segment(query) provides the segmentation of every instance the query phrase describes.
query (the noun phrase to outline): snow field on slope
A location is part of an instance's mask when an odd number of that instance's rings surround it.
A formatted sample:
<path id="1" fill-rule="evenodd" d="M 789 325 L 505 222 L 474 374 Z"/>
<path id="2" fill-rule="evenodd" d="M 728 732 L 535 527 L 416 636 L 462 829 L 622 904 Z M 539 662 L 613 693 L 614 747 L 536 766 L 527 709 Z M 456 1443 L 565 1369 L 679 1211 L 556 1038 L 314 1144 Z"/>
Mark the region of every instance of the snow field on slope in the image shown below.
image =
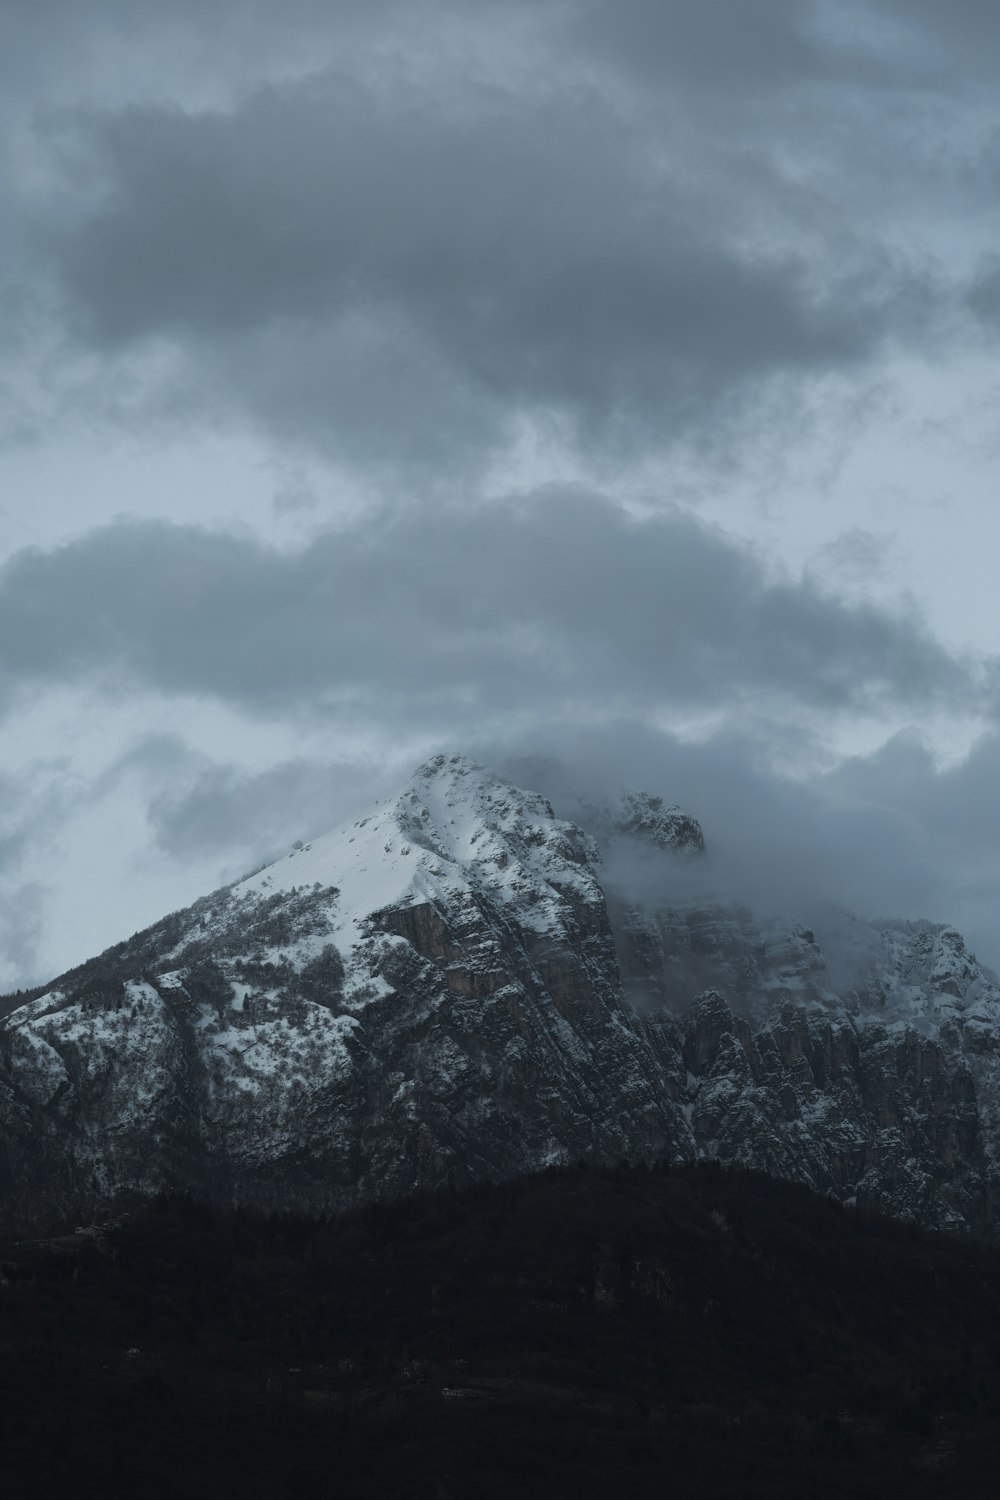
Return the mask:
<path id="1" fill-rule="evenodd" d="M 601 898 L 592 874 L 572 859 L 572 840 L 579 837 L 573 826 L 555 818 L 542 799 L 499 782 L 482 768 L 456 757 L 442 765 L 430 762 L 388 806 L 358 822 L 313 840 L 232 888 L 234 897 L 241 901 L 314 886 L 337 889 L 340 895 L 329 911 L 332 927 L 328 936 L 347 961 L 369 915 L 385 908 L 427 903 L 444 910 L 475 893 L 518 908 L 518 920 L 540 933 L 553 930 L 565 913 L 564 899 L 557 888 L 573 887 L 585 901 Z"/>

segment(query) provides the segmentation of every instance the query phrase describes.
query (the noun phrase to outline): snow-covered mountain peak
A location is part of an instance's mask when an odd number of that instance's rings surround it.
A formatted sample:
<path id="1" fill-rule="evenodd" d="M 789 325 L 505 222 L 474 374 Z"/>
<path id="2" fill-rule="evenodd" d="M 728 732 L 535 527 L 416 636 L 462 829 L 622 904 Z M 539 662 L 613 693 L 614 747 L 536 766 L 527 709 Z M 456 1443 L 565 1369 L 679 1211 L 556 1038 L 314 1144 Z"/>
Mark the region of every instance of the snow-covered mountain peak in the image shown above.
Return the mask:
<path id="1" fill-rule="evenodd" d="M 502 1175 L 584 1155 L 710 1157 L 752 1165 L 935 1224 L 1000 1232 L 1000 981 L 977 963 L 954 928 L 925 922 L 872 923 L 846 915 L 816 931 L 709 901 L 678 900 L 704 842 L 698 823 L 676 806 L 638 791 L 576 814 L 597 840 L 557 816 L 543 796 L 518 788 L 466 757 L 436 755 L 366 817 L 294 848 L 282 860 L 121 942 L 0 1021 L 0 1184 L 32 1214 L 40 1198 L 64 1208 L 105 1192 L 183 1184 L 267 1204 L 333 1206 L 447 1180 Z M 607 881 L 618 926 L 616 943 L 601 881 Z"/>
<path id="2" fill-rule="evenodd" d="M 704 835 L 700 823 L 676 804 L 666 803 L 661 798 L 642 791 L 624 791 L 613 821 L 616 835 L 637 838 L 658 849 L 682 853 L 703 853 L 705 849 Z"/>
<path id="3" fill-rule="evenodd" d="M 552 910 L 568 890 L 586 901 L 601 899 L 593 868 L 597 851 L 576 826 L 556 818 L 550 804 L 539 794 L 520 790 L 468 757 L 437 755 L 420 766 L 402 790 L 357 822 L 310 841 L 232 888 L 232 897 L 242 904 L 309 887 L 327 889 L 335 903 L 331 935 L 345 959 L 375 913 L 426 903 L 441 911 L 474 894 L 507 905 L 516 902 L 538 927 L 550 925 L 559 915 Z"/>
<path id="4" fill-rule="evenodd" d="M 700 854 L 705 851 L 705 841 L 700 822 L 679 806 L 644 790 L 624 789 L 615 796 L 598 798 L 579 796 L 569 799 L 575 803 L 574 815 L 585 829 L 593 835 L 602 851 L 607 854 L 629 851 L 641 856 L 659 852 L 684 856 Z"/>

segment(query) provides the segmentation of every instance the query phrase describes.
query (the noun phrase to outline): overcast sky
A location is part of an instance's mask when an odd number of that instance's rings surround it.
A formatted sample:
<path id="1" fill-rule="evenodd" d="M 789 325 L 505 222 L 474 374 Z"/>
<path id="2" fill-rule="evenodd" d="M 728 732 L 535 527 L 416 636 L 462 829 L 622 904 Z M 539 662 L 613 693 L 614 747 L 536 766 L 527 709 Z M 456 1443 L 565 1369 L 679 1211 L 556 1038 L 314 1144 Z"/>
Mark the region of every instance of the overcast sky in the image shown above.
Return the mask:
<path id="1" fill-rule="evenodd" d="M 551 784 L 643 785 L 687 806 L 759 905 L 807 892 L 877 913 L 956 921 L 982 956 L 1000 965 L 1000 504 L 1000 18 L 978 0 L 241 0 L 0 0 L 0 988 L 42 980 L 377 798 L 431 751 L 456 748 Z"/>

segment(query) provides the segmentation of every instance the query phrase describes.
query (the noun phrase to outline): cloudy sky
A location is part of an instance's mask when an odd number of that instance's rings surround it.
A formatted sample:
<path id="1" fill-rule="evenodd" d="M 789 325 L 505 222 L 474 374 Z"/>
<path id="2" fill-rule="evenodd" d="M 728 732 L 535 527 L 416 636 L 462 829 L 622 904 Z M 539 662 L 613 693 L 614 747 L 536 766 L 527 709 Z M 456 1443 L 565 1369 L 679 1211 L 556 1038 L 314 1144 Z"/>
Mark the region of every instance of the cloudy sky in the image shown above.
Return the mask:
<path id="1" fill-rule="evenodd" d="M 281 0 L 0 0 L 0 988 L 41 980 L 380 796 L 427 752 L 458 747 L 523 775 L 649 787 L 685 804 L 764 902 L 793 887 L 878 912 L 957 921 L 983 956 L 1000 964 L 1000 505 L 1000 20 L 980 0 Z"/>

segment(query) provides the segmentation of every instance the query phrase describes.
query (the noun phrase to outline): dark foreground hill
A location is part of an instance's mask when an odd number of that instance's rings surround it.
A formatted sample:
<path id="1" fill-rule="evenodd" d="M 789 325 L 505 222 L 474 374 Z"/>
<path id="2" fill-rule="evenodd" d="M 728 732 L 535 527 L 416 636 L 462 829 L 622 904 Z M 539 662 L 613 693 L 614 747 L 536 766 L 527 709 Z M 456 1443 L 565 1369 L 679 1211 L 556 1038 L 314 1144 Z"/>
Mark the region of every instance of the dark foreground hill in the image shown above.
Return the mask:
<path id="1" fill-rule="evenodd" d="M 377 1205 L 329 1221 L 228 1211 L 166 1197 L 101 1231 L 4 1245 L 0 1254 L 0 1464 L 5 1494 L 162 1497 L 424 1497 L 679 1496 L 683 1497 L 976 1496 L 993 1493 L 1000 1420 L 1000 1255 L 994 1250 L 844 1209 L 795 1185 L 699 1165 L 678 1171 L 559 1169 L 529 1179 Z"/>

